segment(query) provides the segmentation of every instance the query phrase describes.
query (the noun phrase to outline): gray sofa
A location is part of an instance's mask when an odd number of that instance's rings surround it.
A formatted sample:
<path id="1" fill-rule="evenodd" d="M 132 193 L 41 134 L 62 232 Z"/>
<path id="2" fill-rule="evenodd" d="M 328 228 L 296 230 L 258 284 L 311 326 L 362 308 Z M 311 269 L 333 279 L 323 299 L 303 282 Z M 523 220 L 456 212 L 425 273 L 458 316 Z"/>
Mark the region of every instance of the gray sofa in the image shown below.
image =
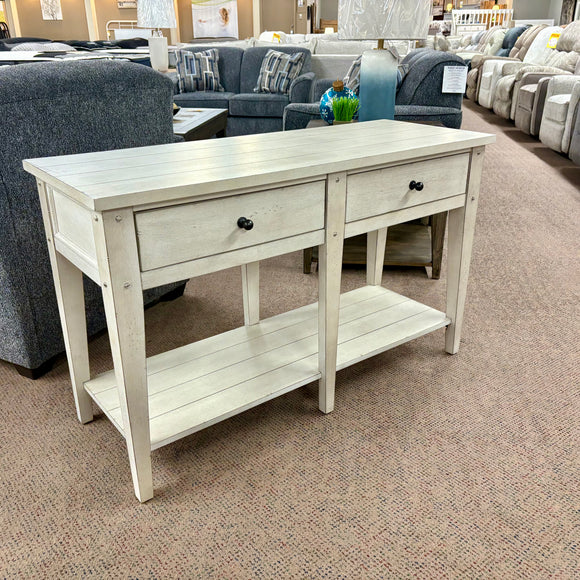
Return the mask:
<path id="1" fill-rule="evenodd" d="M 450 128 L 460 128 L 462 120 L 462 94 L 446 94 L 441 92 L 443 75 L 446 66 L 466 66 L 465 62 L 459 57 L 451 53 L 431 50 L 418 49 L 411 52 L 401 62 L 410 68 L 397 91 L 395 109 L 395 119 L 403 121 L 423 121 L 438 122 Z M 304 104 L 289 104 L 286 108 L 284 119 L 284 130 L 291 130 L 305 128 L 310 120 L 320 118 L 319 101 L 323 92 L 331 86 L 333 78 L 316 81 L 312 102 Z"/>
<path id="2" fill-rule="evenodd" d="M 229 111 L 227 132 L 228 136 L 270 132 L 282 130 L 282 120 L 285 107 L 290 103 L 308 103 L 315 74 L 310 72 L 311 62 L 311 54 L 308 49 L 286 45 L 274 48 L 285 53 L 303 52 L 305 56 L 303 67 L 300 76 L 293 81 L 287 94 L 254 93 L 264 56 L 271 47 L 251 47 L 246 49 L 228 46 L 212 47 L 218 50 L 220 81 L 225 90 L 221 92 L 202 91 L 174 94 L 174 100 L 177 105 L 184 107 L 223 108 Z M 194 46 L 188 45 L 186 49 L 192 52 L 201 52 L 211 47 L 201 45 Z"/>
<path id="3" fill-rule="evenodd" d="M 147 67 L 126 62 L 108 61 L 78 61 L 25 64 L 0 69 L 0 108 L 3 112 L 0 133 L 0 359 L 14 363 L 22 374 L 35 378 L 50 368 L 55 356 L 64 351 L 61 329 L 35 179 L 22 168 L 22 159 L 169 143 L 174 141 L 171 112 L 173 87 L 169 79 Z M 85 279 L 88 333 L 94 334 L 106 327 L 100 289 L 92 281 Z M 181 283 L 145 292 L 146 304 L 156 301 L 163 295 L 179 295 L 185 285 Z"/>

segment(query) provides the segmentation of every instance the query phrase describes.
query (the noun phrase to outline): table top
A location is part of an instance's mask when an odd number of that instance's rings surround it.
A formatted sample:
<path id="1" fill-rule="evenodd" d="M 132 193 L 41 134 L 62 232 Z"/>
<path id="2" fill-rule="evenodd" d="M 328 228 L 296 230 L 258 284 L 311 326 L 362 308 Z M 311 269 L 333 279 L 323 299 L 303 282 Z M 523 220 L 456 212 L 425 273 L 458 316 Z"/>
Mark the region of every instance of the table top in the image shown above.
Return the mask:
<path id="1" fill-rule="evenodd" d="M 229 110 L 225 109 L 195 108 L 182 108 L 173 116 L 173 130 L 176 135 L 184 135 L 193 129 L 197 128 L 221 115 L 227 116 Z"/>
<path id="2" fill-rule="evenodd" d="M 243 188 L 265 187 L 287 181 L 322 177 L 329 173 L 349 171 L 411 160 L 427 156 L 457 152 L 493 143 L 495 135 L 394 121 L 379 120 L 338 126 L 332 132 L 323 127 L 286 132 L 279 132 L 83 154 L 25 160 L 23 168 L 91 210 L 102 211 L 126 207 L 169 202 L 217 194 Z"/>

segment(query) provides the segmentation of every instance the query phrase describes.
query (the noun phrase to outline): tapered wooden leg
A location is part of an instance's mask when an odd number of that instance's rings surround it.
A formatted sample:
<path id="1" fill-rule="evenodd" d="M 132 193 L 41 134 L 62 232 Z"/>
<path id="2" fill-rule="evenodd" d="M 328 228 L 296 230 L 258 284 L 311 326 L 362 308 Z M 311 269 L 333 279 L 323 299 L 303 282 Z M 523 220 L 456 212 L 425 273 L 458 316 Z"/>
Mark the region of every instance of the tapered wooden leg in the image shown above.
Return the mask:
<path id="1" fill-rule="evenodd" d="M 47 234 L 47 240 L 64 340 L 78 418 L 81 423 L 92 422 L 93 416 L 91 399 L 84 387 L 84 383 L 90 379 L 90 373 L 82 272 L 64 257 L 56 251 L 53 233 L 48 200 L 48 192 L 44 183 L 37 181 L 44 223 Z"/>
<path id="2" fill-rule="evenodd" d="M 339 315 L 340 295 L 346 200 L 346 173 L 336 173 L 328 176 L 327 185 L 327 230 L 325 244 L 319 247 L 319 299 L 318 322 L 319 354 L 319 367 L 321 374 L 319 386 L 319 407 L 322 412 L 329 414 L 334 408 Z"/>
<path id="3" fill-rule="evenodd" d="M 366 275 L 367 285 L 381 285 L 385 254 L 387 235 L 387 228 L 378 230 L 367 233 L 367 248 Z"/>
<path id="4" fill-rule="evenodd" d="M 446 312 L 452 323 L 447 327 L 445 341 L 445 351 L 451 354 L 456 354 L 459 348 L 470 263 L 477 207 L 483 162 L 483 155 L 484 147 L 473 149 L 471 160 L 465 206 L 450 211 L 448 223 L 448 268 L 447 291 L 447 305 Z"/>
<path id="5" fill-rule="evenodd" d="M 444 241 L 447 219 L 447 212 L 442 212 L 431 216 L 431 226 L 432 270 L 432 279 L 440 279 Z"/>
<path id="6" fill-rule="evenodd" d="M 243 296 L 244 318 L 245 326 L 257 324 L 260 320 L 259 299 L 259 261 L 241 265 L 242 277 Z"/>
<path id="7" fill-rule="evenodd" d="M 125 210 L 95 214 L 94 229 L 102 288 L 123 423 L 135 493 L 140 502 L 153 498 L 153 492 L 147 384 L 143 297 L 134 223 L 132 210 Z"/>

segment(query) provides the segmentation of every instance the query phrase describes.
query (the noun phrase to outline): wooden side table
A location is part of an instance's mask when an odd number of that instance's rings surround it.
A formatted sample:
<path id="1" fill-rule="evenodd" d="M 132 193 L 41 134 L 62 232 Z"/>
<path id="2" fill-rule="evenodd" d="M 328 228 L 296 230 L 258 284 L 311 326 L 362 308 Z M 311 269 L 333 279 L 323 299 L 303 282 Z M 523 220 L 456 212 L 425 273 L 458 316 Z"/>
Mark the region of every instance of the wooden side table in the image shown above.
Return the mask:
<path id="1" fill-rule="evenodd" d="M 154 497 L 151 451 L 312 381 L 319 381 L 319 409 L 326 414 L 334 409 L 336 371 L 445 326 L 445 350 L 454 355 L 459 347 L 484 148 L 495 136 L 388 121 L 376 121 L 334 128 L 247 136 L 24 161 L 25 169 L 36 175 L 78 417 L 83 424 L 93 419 L 92 402 L 98 405 L 126 440 L 135 493 L 140 502 Z M 240 265 L 245 326 L 146 359 L 143 289 Z M 445 313 L 380 286 L 387 229 L 393 225 L 449 210 L 449 253 Z M 266 319 L 260 320 L 259 260 L 314 246 L 319 246 L 319 302 Z M 92 378 L 89 365 L 82 272 L 102 287 L 114 370 Z M 367 233 L 367 285 L 342 295 L 340 289 L 344 238 Z M 338 134 L 344 144 L 329 156 Z M 410 187 L 411 181 L 422 181 L 424 189 Z"/>
<path id="2" fill-rule="evenodd" d="M 185 141 L 192 141 L 208 139 L 214 136 L 218 138 L 222 138 L 226 136 L 228 109 L 222 109 L 182 108 L 173 116 L 174 130 L 174 134 L 183 137 Z"/>

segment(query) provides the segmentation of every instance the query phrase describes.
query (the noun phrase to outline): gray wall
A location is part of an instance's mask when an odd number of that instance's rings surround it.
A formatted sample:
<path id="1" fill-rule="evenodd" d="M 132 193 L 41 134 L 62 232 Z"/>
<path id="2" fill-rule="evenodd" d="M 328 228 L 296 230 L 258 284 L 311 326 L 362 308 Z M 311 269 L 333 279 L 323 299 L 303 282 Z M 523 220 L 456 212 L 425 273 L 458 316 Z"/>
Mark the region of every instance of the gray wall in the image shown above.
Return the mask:
<path id="1" fill-rule="evenodd" d="M 562 6 L 562 0 L 551 0 L 549 9 L 549 13 L 548 17 L 553 18 L 556 25 L 560 23 L 560 18 Z"/>
<path id="2" fill-rule="evenodd" d="M 551 5 L 558 1 L 561 5 L 561 0 L 553 0 L 550 4 L 550 0 L 513 0 L 514 14 L 514 19 L 518 20 L 527 19 L 541 19 L 552 18 L 550 11 Z"/>
<path id="3" fill-rule="evenodd" d="M 338 16 L 338 0 L 318 0 L 318 18 L 321 18 L 329 20 L 336 20 Z"/>

